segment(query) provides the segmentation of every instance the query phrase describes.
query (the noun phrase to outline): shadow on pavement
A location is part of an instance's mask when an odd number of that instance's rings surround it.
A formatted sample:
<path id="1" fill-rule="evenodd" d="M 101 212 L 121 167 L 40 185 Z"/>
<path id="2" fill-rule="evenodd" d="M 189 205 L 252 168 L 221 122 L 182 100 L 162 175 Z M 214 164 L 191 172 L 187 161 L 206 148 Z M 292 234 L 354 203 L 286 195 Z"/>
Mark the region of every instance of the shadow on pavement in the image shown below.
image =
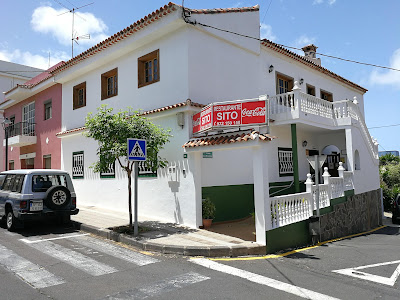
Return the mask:
<path id="1" fill-rule="evenodd" d="M 51 219 L 47 220 L 32 222 L 25 222 L 24 227 L 16 230 L 17 233 L 25 237 L 30 237 L 39 235 L 41 236 L 58 234 L 62 234 L 79 232 L 79 230 L 73 227 L 72 223 L 68 224 L 57 224 L 55 220 Z"/>

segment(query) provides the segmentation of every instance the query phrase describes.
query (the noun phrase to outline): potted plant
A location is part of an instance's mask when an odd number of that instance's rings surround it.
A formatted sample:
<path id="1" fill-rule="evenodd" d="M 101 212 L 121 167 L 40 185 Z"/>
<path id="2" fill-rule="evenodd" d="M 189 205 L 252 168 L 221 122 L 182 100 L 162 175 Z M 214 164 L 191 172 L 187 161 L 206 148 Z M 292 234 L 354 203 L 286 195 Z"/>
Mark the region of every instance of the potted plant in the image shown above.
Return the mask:
<path id="1" fill-rule="evenodd" d="M 216 208 L 214 203 L 208 198 L 207 198 L 203 200 L 202 205 L 202 210 L 203 226 L 206 230 L 207 229 L 211 226 L 212 221 L 215 216 L 215 214 Z"/>

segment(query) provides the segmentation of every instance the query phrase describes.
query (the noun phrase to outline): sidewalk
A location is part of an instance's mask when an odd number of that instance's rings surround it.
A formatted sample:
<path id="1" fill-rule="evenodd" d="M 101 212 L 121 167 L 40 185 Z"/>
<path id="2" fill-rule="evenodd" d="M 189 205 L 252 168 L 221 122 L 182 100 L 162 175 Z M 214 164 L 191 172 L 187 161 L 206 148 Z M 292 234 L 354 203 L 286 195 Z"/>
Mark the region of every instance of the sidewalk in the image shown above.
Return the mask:
<path id="1" fill-rule="evenodd" d="M 139 218 L 139 225 L 150 229 L 150 231 L 140 233 L 138 238 L 112 231 L 108 228 L 129 225 L 128 213 L 123 214 L 95 207 L 79 206 L 80 211 L 78 215 L 71 216 L 71 218 L 77 228 L 112 240 L 134 246 L 146 251 L 154 251 L 166 254 L 177 254 L 189 256 L 202 256 L 211 257 L 232 256 L 261 255 L 266 253 L 266 247 L 251 241 L 247 241 L 234 237 L 206 230 L 186 227 L 170 223 L 161 223 L 155 220 L 145 219 Z M 231 230 L 235 230 L 233 226 Z"/>

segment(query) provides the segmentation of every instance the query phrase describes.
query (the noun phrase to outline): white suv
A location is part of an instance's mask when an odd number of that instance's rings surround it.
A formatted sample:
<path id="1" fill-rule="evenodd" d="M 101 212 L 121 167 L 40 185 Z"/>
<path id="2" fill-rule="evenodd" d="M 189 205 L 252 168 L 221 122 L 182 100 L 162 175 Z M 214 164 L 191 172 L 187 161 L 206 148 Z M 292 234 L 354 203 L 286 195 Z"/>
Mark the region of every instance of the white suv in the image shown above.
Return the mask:
<path id="1" fill-rule="evenodd" d="M 66 223 L 70 222 L 70 216 L 78 213 L 80 211 L 76 207 L 76 197 L 72 182 L 68 173 L 60 170 L 40 169 L 16 170 L 0 172 L 0 219 L 5 218 L 7 229 L 11 231 L 19 227 L 23 227 L 24 221 L 35 220 L 50 216 L 56 216 L 62 223 Z"/>

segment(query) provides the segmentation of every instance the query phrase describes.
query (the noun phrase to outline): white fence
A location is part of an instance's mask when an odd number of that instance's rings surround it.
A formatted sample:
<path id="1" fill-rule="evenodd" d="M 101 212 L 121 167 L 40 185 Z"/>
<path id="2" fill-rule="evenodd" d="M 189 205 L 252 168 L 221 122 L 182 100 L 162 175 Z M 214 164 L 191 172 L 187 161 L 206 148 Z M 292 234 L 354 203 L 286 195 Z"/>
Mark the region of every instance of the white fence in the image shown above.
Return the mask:
<path id="1" fill-rule="evenodd" d="M 339 177 L 331 177 L 326 167 L 323 174 L 324 183 L 317 186 L 314 184 L 311 178 L 311 174 L 307 174 L 306 188 L 306 192 L 279 196 L 274 197 L 270 197 L 271 223 L 269 227 L 267 223 L 267 230 L 269 230 L 297 222 L 308 219 L 313 213 L 317 206 L 316 199 L 317 190 L 319 193 L 319 208 L 321 209 L 330 206 L 331 199 L 339 198 L 344 196 L 345 191 L 353 189 L 353 173 L 344 170 L 342 163 L 340 161 L 338 170 L 339 174 Z"/>

